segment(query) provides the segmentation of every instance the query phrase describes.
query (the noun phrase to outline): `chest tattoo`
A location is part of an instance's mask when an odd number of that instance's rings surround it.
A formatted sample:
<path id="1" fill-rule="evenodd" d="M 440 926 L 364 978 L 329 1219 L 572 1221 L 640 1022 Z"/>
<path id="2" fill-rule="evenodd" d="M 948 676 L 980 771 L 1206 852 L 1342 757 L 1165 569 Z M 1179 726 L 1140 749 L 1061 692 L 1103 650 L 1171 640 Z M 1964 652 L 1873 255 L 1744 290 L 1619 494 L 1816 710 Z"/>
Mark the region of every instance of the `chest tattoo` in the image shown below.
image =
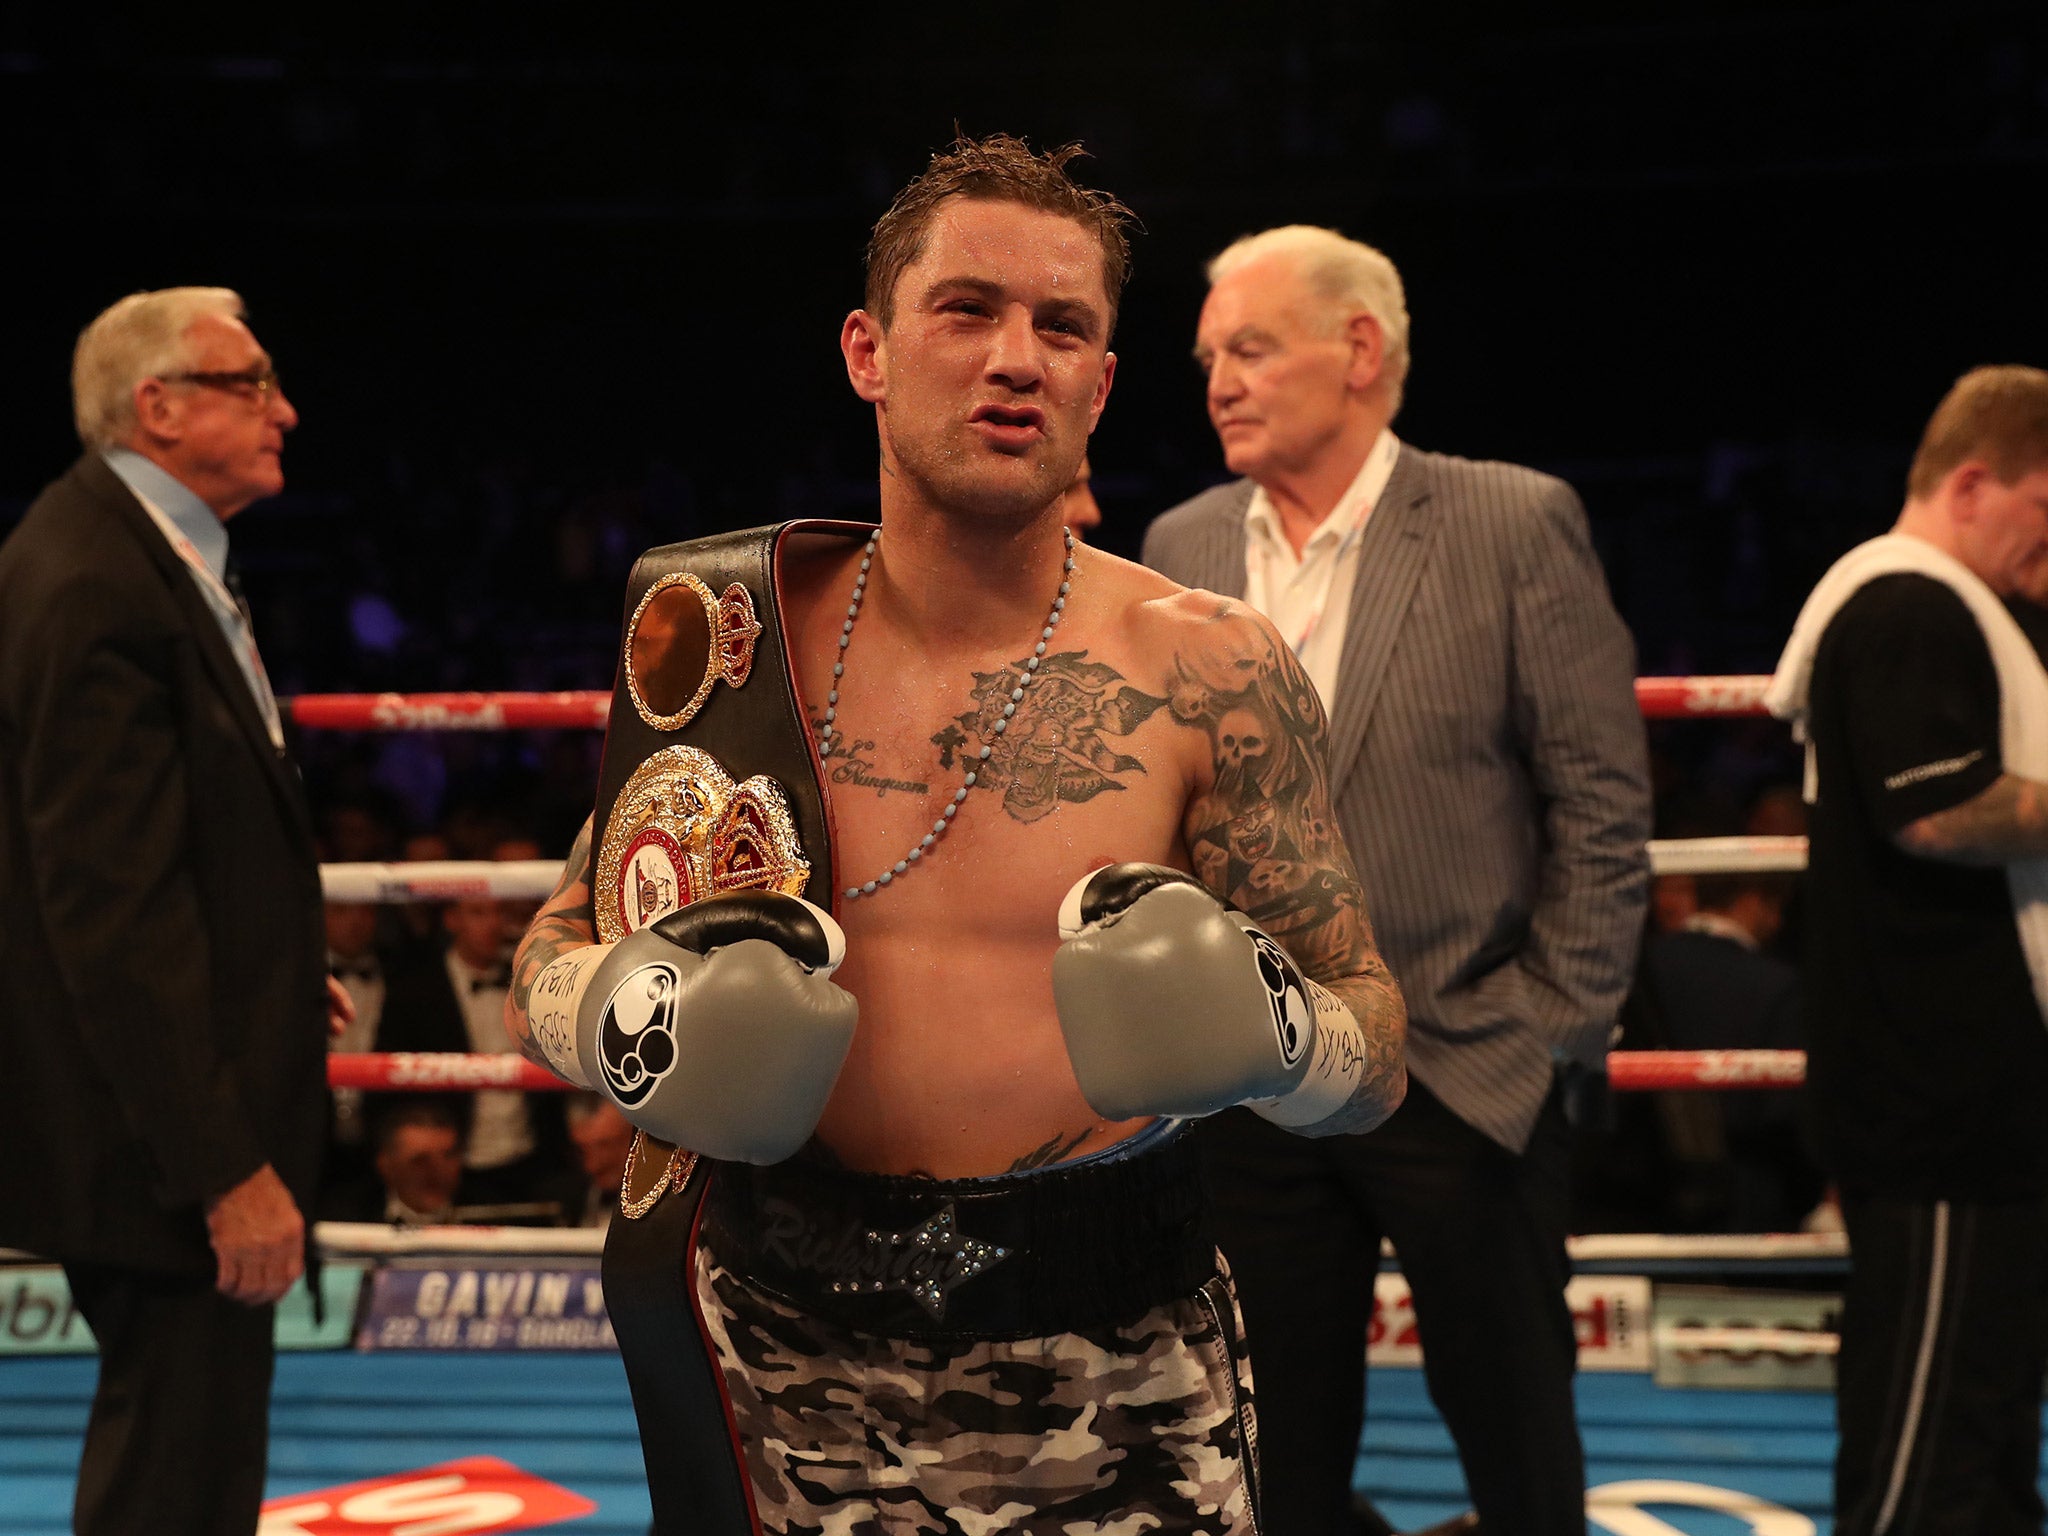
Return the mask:
<path id="1" fill-rule="evenodd" d="M 879 772 L 871 755 L 877 747 L 874 739 L 849 739 L 842 735 L 834 739 L 834 744 L 824 759 L 828 779 L 832 784 L 873 790 L 878 797 L 885 797 L 891 792 L 929 796 L 929 781 L 891 777 Z M 822 720 L 813 721 L 814 731 L 822 727 Z"/>
<path id="2" fill-rule="evenodd" d="M 983 744 L 993 749 L 974 786 L 999 793 L 1004 811 L 1014 820 L 1030 823 L 1050 814 L 1060 802 L 1086 802 L 1105 792 L 1122 791 L 1129 776 L 1145 772 L 1143 761 L 1112 744 L 1135 731 L 1167 702 L 1129 685 L 1115 667 L 1087 660 L 1085 651 L 1070 651 L 1043 658 L 1006 728 L 998 729 L 1022 661 L 996 672 L 975 673 L 974 705 L 930 738 L 939 751 L 942 768 L 952 769 L 958 756 L 972 761 Z"/>

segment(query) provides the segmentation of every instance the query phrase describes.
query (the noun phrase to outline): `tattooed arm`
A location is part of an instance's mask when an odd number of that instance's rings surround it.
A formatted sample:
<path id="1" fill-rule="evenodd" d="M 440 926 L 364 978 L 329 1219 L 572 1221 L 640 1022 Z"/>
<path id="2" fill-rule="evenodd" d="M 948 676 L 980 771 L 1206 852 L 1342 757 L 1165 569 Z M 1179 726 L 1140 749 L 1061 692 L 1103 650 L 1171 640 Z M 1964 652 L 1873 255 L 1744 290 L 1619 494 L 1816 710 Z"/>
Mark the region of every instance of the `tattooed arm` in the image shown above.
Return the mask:
<path id="1" fill-rule="evenodd" d="M 1963 803 L 1922 817 L 1897 830 L 1893 840 L 1905 852 L 1920 857 L 1957 864 L 1992 866 L 2011 861 L 2048 856 L 2048 784 L 2006 773 Z"/>
<path id="2" fill-rule="evenodd" d="M 1269 624 L 1243 605 L 1227 601 L 1208 609 L 1176 656 L 1169 701 L 1177 724 L 1206 734 L 1208 770 L 1199 775 L 1182 827 L 1196 874 L 1210 892 L 1243 912 L 1288 950 L 1304 972 L 1346 1003 L 1361 1028 L 1366 1058 L 1359 1086 L 1345 1106 L 1301 1133 L 1318 1136 L 1368 1131 L 1398 1107 L 1405 1093 L 1405 1007 L 1397 986 L 1375 944 L 1355 868 L 1336 823 L 1328 786 L 1326 724 L 1313 684 Z"/>
<path id="3" fill-rule="evenodd" d="M 561 880 L 533 920 L 515 951 L 511 986 L 505 1003 L 504 1020 L 507 1033 L 528 1059 L 555 1071 L 533 1039 L 527 1010 L 533 984 L 545 968 L 568 951 L 596 943 L 591 890 L 592 822 L 586 820 L 567 858 Z"/>

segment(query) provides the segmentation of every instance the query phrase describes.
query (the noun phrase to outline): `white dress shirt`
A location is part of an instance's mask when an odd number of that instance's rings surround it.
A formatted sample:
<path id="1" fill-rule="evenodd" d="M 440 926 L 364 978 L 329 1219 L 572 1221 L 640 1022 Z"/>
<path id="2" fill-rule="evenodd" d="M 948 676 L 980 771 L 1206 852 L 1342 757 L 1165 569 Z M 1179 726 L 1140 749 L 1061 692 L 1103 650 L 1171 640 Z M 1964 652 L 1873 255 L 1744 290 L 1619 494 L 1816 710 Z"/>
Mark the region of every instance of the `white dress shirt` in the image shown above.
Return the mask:
<path id="1" fill-rule="evenodd" d="M 1246 516 L 1246 602 L 1272 620 L 1313 681 L 1327 711 L 1334 698 L 1364 528 L 1391 475 L 1401 444 L 1389 429 L 1382 429 L 1355 478 L 1297 556 L 1263 487 L 1255 488 Z"/>
<path id="2" fill-rule="evenodd" d="M 477 1169 L 497 1168 L 520 1159 L 534 1150 L 535 1141 L 524 1093 L 516 1090 L 483 1090 L 475 1093 L 465 1165 Z M 450 984 L 464 1017 L 471 1050 L 479 1054 L 511 1053 L 515 1050 L 501 1023 L 509 984 L 495 969 L 475 970 L 451 948 L 444 955 Z"/>
<path id="3" fill-rule="evenodd" d="M 329 1053 L 372 1051 L 386 995 L 386 982 L 374 953 L 348 960 L 328 950 L 329 972 L 338 976 L 353 1005 L 356 1014 L 340 1035 L 328 1037 Z M 350 1146 L 364 1146 L 368 1140 L 363 1089 L 340 1088 L 333 1090 L 334 1112 L 333 1136 L 336 1141 Z"/>
<path id="4" fill-rule="evenodd" d="M 1700 911 L 1689 916 L 1682 925 L 1682 931 L 1708 935 L 1730 941 L 1751 952 L 1760 952 L 1761 946 L 1757 938 L 1743 925 L 1719 913 Z"/>

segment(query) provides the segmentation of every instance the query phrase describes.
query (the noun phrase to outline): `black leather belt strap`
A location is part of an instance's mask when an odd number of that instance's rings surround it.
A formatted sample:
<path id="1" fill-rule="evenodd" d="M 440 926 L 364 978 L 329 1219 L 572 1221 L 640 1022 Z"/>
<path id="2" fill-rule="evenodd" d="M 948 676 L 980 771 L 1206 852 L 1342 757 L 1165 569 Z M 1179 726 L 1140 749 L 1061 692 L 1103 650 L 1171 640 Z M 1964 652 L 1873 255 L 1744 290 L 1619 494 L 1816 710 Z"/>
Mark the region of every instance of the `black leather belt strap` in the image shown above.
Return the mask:
<path id="1" fill-rule="evenodd" d="M 743 687 L 715 684 L 694 717 L 679 730 L 663 731 L 648 723 L 636 709 L 627 685 L 623 651 L 609 715 L 593 827 L 601 841 L 622 787 L 644 760 L 664 748 L 685 744 L 710 753 L 736 782 L 763 773 L 782 786 L 812 871 L 804 896 L 827 911 L 833 906 L 833 877 L 827 809 L 814 752 L 804 724 L 782 612 L 776 568 L 789 543 L 811 538 L 865 538 L 871 529 L 847 523 L 797 522 L 740 531 L 651 549 L 639 558 L 629 578 L 624 612 L 627 624 L 648 592 L 665 576 L 688 571 L 716 595 L 736 582 L 750 593 L 762 631 L 755 643 L 751 673 Z"/>
<path id="2" fill-rule="evenodd" d="M 744 684 L 714 683 L 690 720 L 668 731 L 643 718 L 628 689 L 624 630 L 593 823 L 594 837 L 602 841 L 623 786 L 649 757 L 673 746 L 689 746 L 710 754 L 734 781 L 766 774 L 782 788 L 811 872 L 803 894 L 828 911 L 833 902 L 833 866 L 826 804 L 794 677 L 777 580 L 778 563 L 791 540 L 808 537 L 865 538 L 868 529 L 846 524 L 783 524 L 657 548 L 642 556 L 629 579 L 625 611 L 629 623 L 649 591 L 665 578 L 688 572 L 716 597 L 736 583 L 746 590 L 760 627 Z M 705 1183 L 701 1174 L 664 1193 L 638 1218 L 620 1214 L 610 1225 L 604 1256 L 605 1298 L 630 1381 L 660 1536 L 749 1536 L 753 1532 L 742 1468 L 736 1463 L 720 1374 L 699 1329 L 694 1307 L 692 1236 Z M 648 1140 L 639 1154 L 650 1168 L 660 1169 L 671 1149 Z"/>
<path id="3" fill-rule="evenodd" d="M 735 1457 L 720 1374 L 700 1333 L 693 1304 L 694 1277 L 689 1244 L 704 1186 L 701 1177 L 680 1192 L 670 1191 L 640 1220 L 613 1219 L 607 1232 L 603 1263 L 604 1297 L 627 1373 L 641 1439 L 657 1536 L 755 1536 L 741 1467 Z"/>
<path id="4" fill-rule="evenodd" d="M 945 1180 L 856 1174 L 794 1160 L 768 1168 L 719 1164 L 705 1200 L 703 1241 L 714 1258 L 749 1282 L 810 1313 L 871 1334 L 909 1340 L 1029 1338 L 1131 1323 L 1155 1306 L 1194 1294 L 1215 1272 L 1214 1249 L 1204 1227 L 1198 1168 L 1190 1138 L 1178 1127 L 1140 1150 L 997 1178 Z"/>

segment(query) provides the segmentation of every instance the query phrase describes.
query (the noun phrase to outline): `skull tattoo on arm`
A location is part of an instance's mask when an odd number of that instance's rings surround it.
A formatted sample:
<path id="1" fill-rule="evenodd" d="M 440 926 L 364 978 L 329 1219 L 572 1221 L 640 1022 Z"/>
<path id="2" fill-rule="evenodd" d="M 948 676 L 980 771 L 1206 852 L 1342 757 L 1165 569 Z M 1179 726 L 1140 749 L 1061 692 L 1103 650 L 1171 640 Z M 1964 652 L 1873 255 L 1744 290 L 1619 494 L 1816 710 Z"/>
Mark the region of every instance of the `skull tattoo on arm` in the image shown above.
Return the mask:
<path id="1" fill-rule="evenodd" d="M 1326 722 L 1313 683 L 1270 626 L 1240 604 L 1223 603 L 1200 632 L 1202 643 L 1183 647 L 1176 656 L 1167 701 L 1174 722 L 1207 735 L 1214 777 L 1189 805 L 1183 828 L 1197 876 L 1211 892 L 1252 918 L 1288 951 L 1303 971 L 1343 998 L 1363 1027 L 1372 1055 L 1350 1111 L 1316 1128 L 1319 1135 L 1376 1124 L 1397 1103 L 1405 1080 L 1402 1045 L 1405 1013 L 1400 994 L 1375 944 L 1355 868 L 1335 820 L 1328 783 Z"/>

